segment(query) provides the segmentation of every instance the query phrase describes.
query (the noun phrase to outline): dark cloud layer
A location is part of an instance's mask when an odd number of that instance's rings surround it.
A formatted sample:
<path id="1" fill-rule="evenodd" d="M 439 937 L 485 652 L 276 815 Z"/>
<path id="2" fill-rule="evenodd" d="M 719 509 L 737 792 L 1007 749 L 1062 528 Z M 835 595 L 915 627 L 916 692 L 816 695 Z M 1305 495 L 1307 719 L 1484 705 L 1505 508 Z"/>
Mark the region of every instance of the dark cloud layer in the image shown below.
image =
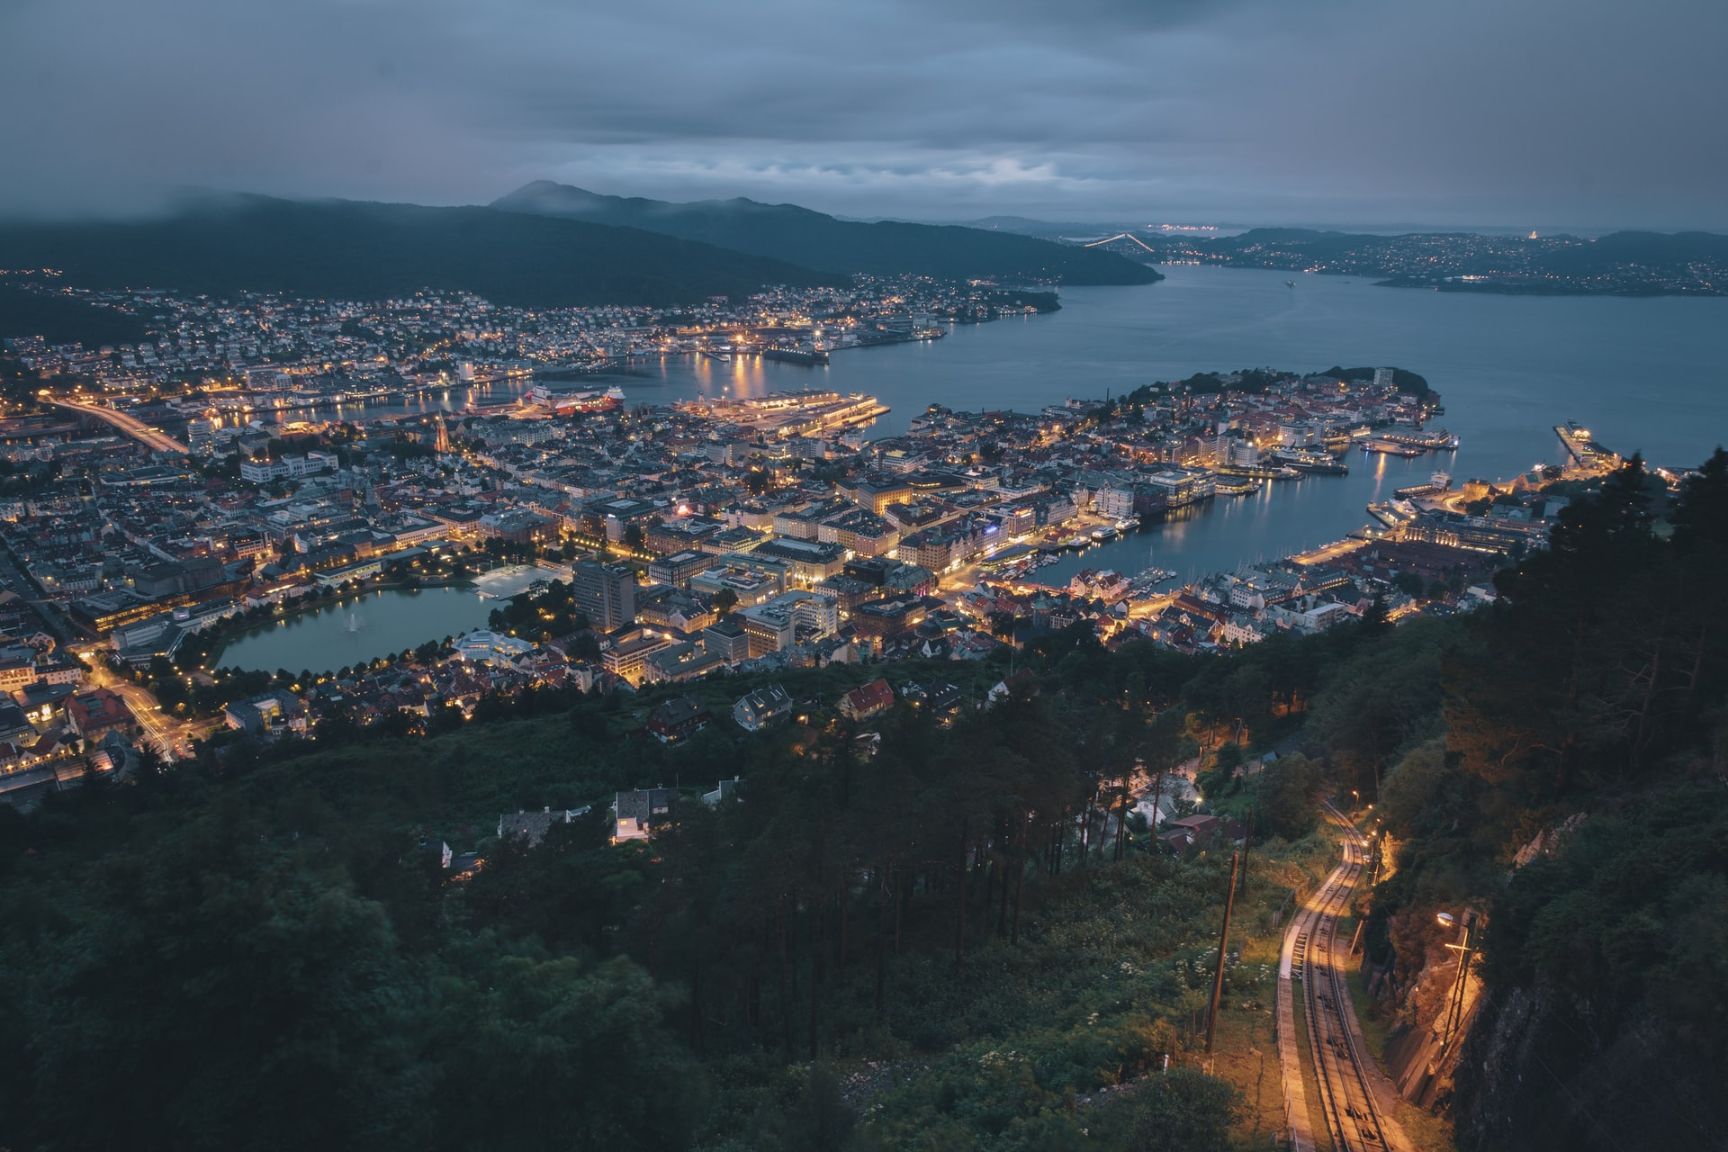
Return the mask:
<path id="1" fill-rule="evenodd" d="M 1722 120 L 1728 111 L 1728 5 L 1715 0 L 1449 0 L 1419 4 L 1393 0 L 860 0 L 835 5 L 796 0 L 277 0 L 0 0 L 0 212 L 136 211 L 192 187 L 453 203 L 486 201 L 532 178 L 552 178 L 606 191 L 671 198 L 745 195 L 850 214 L 955 218 L 1008 212 L 1057 218 L 1607 226 L 1728 226 Z"/>

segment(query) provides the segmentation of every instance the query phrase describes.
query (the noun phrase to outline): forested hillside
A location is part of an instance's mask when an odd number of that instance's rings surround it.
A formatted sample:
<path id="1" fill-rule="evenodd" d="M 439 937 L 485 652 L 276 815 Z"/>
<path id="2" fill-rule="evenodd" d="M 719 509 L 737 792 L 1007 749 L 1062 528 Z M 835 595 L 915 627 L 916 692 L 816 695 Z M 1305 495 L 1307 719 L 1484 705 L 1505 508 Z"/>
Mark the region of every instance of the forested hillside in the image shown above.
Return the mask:
<path id="1" fill-rule="evenodd" d="M 1074 1098 L 1190 1058 L 1192 1013 L 1204 1004 L 1228 858 L 1173 859 L 1151 851 L 1140 824 L 1104 824 L 1138 758 L 1156 773 L 1203 745 L 1215 751 L 1240 713 L 1274 739 L 1284 707 L 1318 690 L 1317 666 L 1295 646 L 1273 645 L 1241 663 L 1198 664 L 1144 647 L 1111 654 L 1080 635 L 1053 635 L 1028 652 L 1009 701 L 945 727 L 904 704 L 872 725 L 880 751 L 860 753 L 849 724 L 816 719 L 756 737 L 716 724 L 684 748 L 664 749 L 639 731 L 649 701 L 553 696 L 485 706 L 474 724 L 433 739 L 366 739 L 305 754 L 230 755 L 0 822 L 0 907 L 15 930 L 0 941 L 0 1040 L 11 1064 L 0 1084 L 0 1138 L 20 1147 L 124 1142 L 133 1147 L 473 1146 L 503 1138 L 531 1147 L 802 1148 L 845 1131 L 862 1146 L 907 1147 L 910 1132 L 941 1126 L 944 1146 L 1046 1147 L 1089 1126 L 1122 1146 L 1141 1117 L 1133 1098 L 1077 1116 Z M 603 815 L 559 827 L 533 852 L 494 840 L 499 813 L 606 801 L 612 788 L 661 783 L 702 791 L 740 773 L 743 801 L 710 810 L 697 803 L 651 845 L 610 846 Z M 1183 1074 L 1146 1099 L 1217 1136 L 1237 1109 L 1224 1086 Z M 823 711 L 862 675 L 843 668 L 787 676 L 788 688 Z M 1280 905 L 1301 869 L 1263 843 L 1265 881 L 1241 915 Z M 465 885 L 446 881 L 435 852 L 442 841 L 486 851 L 488 865 Z M 1261 813 L 1312 827 L 1314 780 L 1293 757 L 1294 802 Z M 976 701 L 1009 669 L 985 665 L 960 680 Z M 1328 663 L 1371 641 L 1367 633 L 1326 638 Z M 1246 996 L 1268 999 L 1265 970 L 1232 974 Z M 906 665 L 894 676 L 952 675 L 951 666 Z M 712 694 L 725 701 L 748 685 L 722 683 Z"/>
<path id="2" fill-rule="evenodd" d="M 802 286 L 836 281 L 802 266 L 645 231 L 471 207 L 447 208 L 346 201 L 293 201 L 255 196 L 241 196 L 192 205 L 166 218 L 108 222 L 0 223 L 0 267 L 54 267 L 79 286 L 100 289 L 152 287 L 190 293 L 280 292 L 313 297 L 366 300 L 409 295 L 423 289 L 470 291 L 502 304 L 535 306 L 679 304 L 715 295 L 744 295 L 771 284 Z"/>
<path id="3" fill-rule="evenodd" d="M 1375 804 L 1396 844 L 1397 868 L 1377 896 L 1369 946 L 1380 961 L 1439 906 L 1485 911 L 1488 991 L 1455 1100 L 1461 1142 L 1470 1149 L 1630 1148 L 1633 1127 L 1694 1148 L 1719 1128 L 1728 806 L 1723 787 L 1724 615 L 1715 584 L 1728 550 L 1728 458 L 1719 454 L 1675 502 L 1634 468 L 1567 512 L 1552 550 L 1502 577 L 1503 602 L 1484 618 L 1389 626 L 1379 614 L 1312 639 L 1275 638 L 1233 655 L 1190 659 L 1134 643 L 1109 651 L 1081 631 L 1043 636 L 1008 663 L 838 667 L 779 676 L 799 705 L 793 723 L 751 736 L 722 718 L 681 747 L 665 748 L 641 731 L 650 707 L 674 690 L 598 698 L 568 692 L 486 702 L 472 723 L 416 740 L 356 729 L 310 749 L 238 745 L 130 786 L 92 788 L 25 817 L 0 810 L 0 1142 L 12 1147 L 242 1148 L 1197 1149 L 1264 1147 L 1279 1114 L 1275 1088 L 1229 1064 L 1269 1045 L 1265 950 L 1292 889 L 1307 890 L 1335 853 L 1313 830 L 1320 792 Z M 1197 757 L 1206 803 L 1250 835 L 1217 1080 L 1202 1074 L 1195 1022 L 1208 997 L 1229 849 L 1169 855 L 1127 811 L 1129 794 Z M 884 669 L 894 681 L 952 679 L 970 705 L 948 726 L 907 702 L 862 725 L 833 712 L 839 694 Z M 605 807 L 614 789 L 660 784 L 680 791 L 677 820 L 648 843 L 611 844 Z M 494 834 L 500 814 L 595 805 L 532 849 Z M 1512 857 L 1536 831 L 1585 812 L 1554 852 L 1513 872 Z M 486 857 L 470 880 L 453 880 L 439 859 L 441 844 Z M 719 709 L 757 681 L 705 682 L 695 695 Z M 736 775 L 740 795 L 710 808 L 697 795 Z M 1257 772 L 1234 767 L 1270 749 L 1281 753 Z"/>
<path id="4" fill-rule="evenodd" d="M 149 326 L 144 318 L 112 308 L 96 306 L 71 297 L 26 291 L 10 286 L 0 286 L 0 339 L 41 335 L 49 344 L 87 342 L 92 347 L 108 344 L 134 343 L 145 338 Z"/>
<path id="5" fill-rule="evenodd" d="M 1387 782 L 1408 818 L 1398 830 L 1411 838 L 1405 898 L 1486 899 L 1488 996 L 1459 1066 L 1458 1117 L 1461 1144 L 1468 1149 L 1541 1150 L 1711 1146 L 1728 1126 L 1728 1108 L 1718 1087 L 1728 1064 L 1728 1001 L 1721 995 L 1728 958 L 1728 610 L 1720 591 L 1728 559 L 1728 457 L 1719 450 L 1669 507 L 1653 491 L 1638 461 L 1606 482 L 1599 497 L 1568 509 L 1547 551 L 1501 579 L 1502 604 L 1475 625 L 1445 669 L 1445 759 L 1407 762 Z M 1509 856 L 1546 831 L 1546 848 L 1506 878 Z"/>
<path id="6" fill-rule="evenodd" d="M 890 221 L 847 221 L 795 205 L 760 203 L 745 199 L 680 203 L 602 195 L 547 181 L 535 181 L 495 201 L 492 206 L 505 211 L 587 221 L 667 234 L 839 274 L 922 275 L 945 279 L 987 278 L 1075 285 L 1114 285 L 1152 283 L 1163 277 L 1149 265 L 1104 251 L 1006 232 L 967 227 Z"/>

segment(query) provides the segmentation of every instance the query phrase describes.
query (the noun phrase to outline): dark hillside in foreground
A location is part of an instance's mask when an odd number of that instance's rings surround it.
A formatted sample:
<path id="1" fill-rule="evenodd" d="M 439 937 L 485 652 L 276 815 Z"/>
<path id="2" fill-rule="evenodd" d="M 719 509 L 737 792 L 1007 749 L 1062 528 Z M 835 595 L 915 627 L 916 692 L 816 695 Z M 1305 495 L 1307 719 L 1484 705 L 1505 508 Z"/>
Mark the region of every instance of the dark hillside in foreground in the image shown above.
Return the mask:
<path id="1" fill-rule="evenodd" d="M 127 222 L 0 225 L 0 267 L 57 267 L 70 282 L 86 288 L 154 287 L 221 296 L 251 290 L 348 299 L 388 298 L 426 289 L 471 291 L 501 304 L 548 307 L 605 304 L 669 305 L 717 295 L 743 295 L 770 284 L 813 285 L 831 279 L 802 267 L 644 231 L 495 211 L 487 208 L 442 208 L 344 201 L 296 202 L 260 197 L 241 197 L 201 206 L 164 219 Z"/>
<path id="2" fill-rule="evenodd" d="M 678 203 L 604 195 L 540 180 L 495 201 L 493 207 L 509 211 L 645 229 L 834 272 L 880 275 L 914 274 L 945 278 L 991 278 L 1013 281 L 1056 282 L 1071 285 L 1116 285 L 1150 283 L 1162 278 L 1152 267 L 1109 253 L 1055 243 L 1033 237 L 960 226 L 890 222 L 868 223 L 846 221 L 794 205 L 769 205 L 745 199 Z"/>

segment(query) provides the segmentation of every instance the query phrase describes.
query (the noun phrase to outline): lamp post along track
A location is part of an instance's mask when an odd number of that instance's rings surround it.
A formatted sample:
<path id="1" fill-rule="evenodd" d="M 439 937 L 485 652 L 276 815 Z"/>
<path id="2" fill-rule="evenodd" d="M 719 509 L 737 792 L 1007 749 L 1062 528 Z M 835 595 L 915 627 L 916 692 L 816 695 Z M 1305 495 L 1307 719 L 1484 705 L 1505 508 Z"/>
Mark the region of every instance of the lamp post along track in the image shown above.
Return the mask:
<path id="1" fill-rule="evenodd" d="M 1386 1122 L 1369 1078 L 1370 1057 L 1361 1050 L 1352 1025 L 1353 1013 L 1345 973 L 1338 954 L 1337 921 L 1347 910 L 1366 863 L 1365 840 L 1344 817 L 1328 805 L 1327 816 L 1345 829 L 1343 860 L 1293 926 L 1292 976 L 1302 982 L 1307 1016 L 1308 1047 L 1318 1085 L 1320 1105 L 1334 1147 L 1342 1152 L 1405 1152 L 1402 1137 Z"/>

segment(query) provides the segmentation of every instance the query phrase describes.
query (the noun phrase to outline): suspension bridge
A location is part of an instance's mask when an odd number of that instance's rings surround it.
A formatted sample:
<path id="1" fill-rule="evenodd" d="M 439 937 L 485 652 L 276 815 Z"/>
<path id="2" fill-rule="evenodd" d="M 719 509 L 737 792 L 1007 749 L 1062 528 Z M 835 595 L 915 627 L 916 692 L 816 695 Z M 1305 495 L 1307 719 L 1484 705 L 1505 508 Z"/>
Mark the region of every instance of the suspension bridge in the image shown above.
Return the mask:
<path id="1" fill-rule="evenodd" d="M 1145 252 L 1154 256 L 1160 255 L 1155 249 L 1133 234 L 1128 232 L 1122 232 L 1111 236 L 1084 243 L 1083 246 L 1089 248 L 1097 248 L 1126 240 L 1137 246 Z"/>

